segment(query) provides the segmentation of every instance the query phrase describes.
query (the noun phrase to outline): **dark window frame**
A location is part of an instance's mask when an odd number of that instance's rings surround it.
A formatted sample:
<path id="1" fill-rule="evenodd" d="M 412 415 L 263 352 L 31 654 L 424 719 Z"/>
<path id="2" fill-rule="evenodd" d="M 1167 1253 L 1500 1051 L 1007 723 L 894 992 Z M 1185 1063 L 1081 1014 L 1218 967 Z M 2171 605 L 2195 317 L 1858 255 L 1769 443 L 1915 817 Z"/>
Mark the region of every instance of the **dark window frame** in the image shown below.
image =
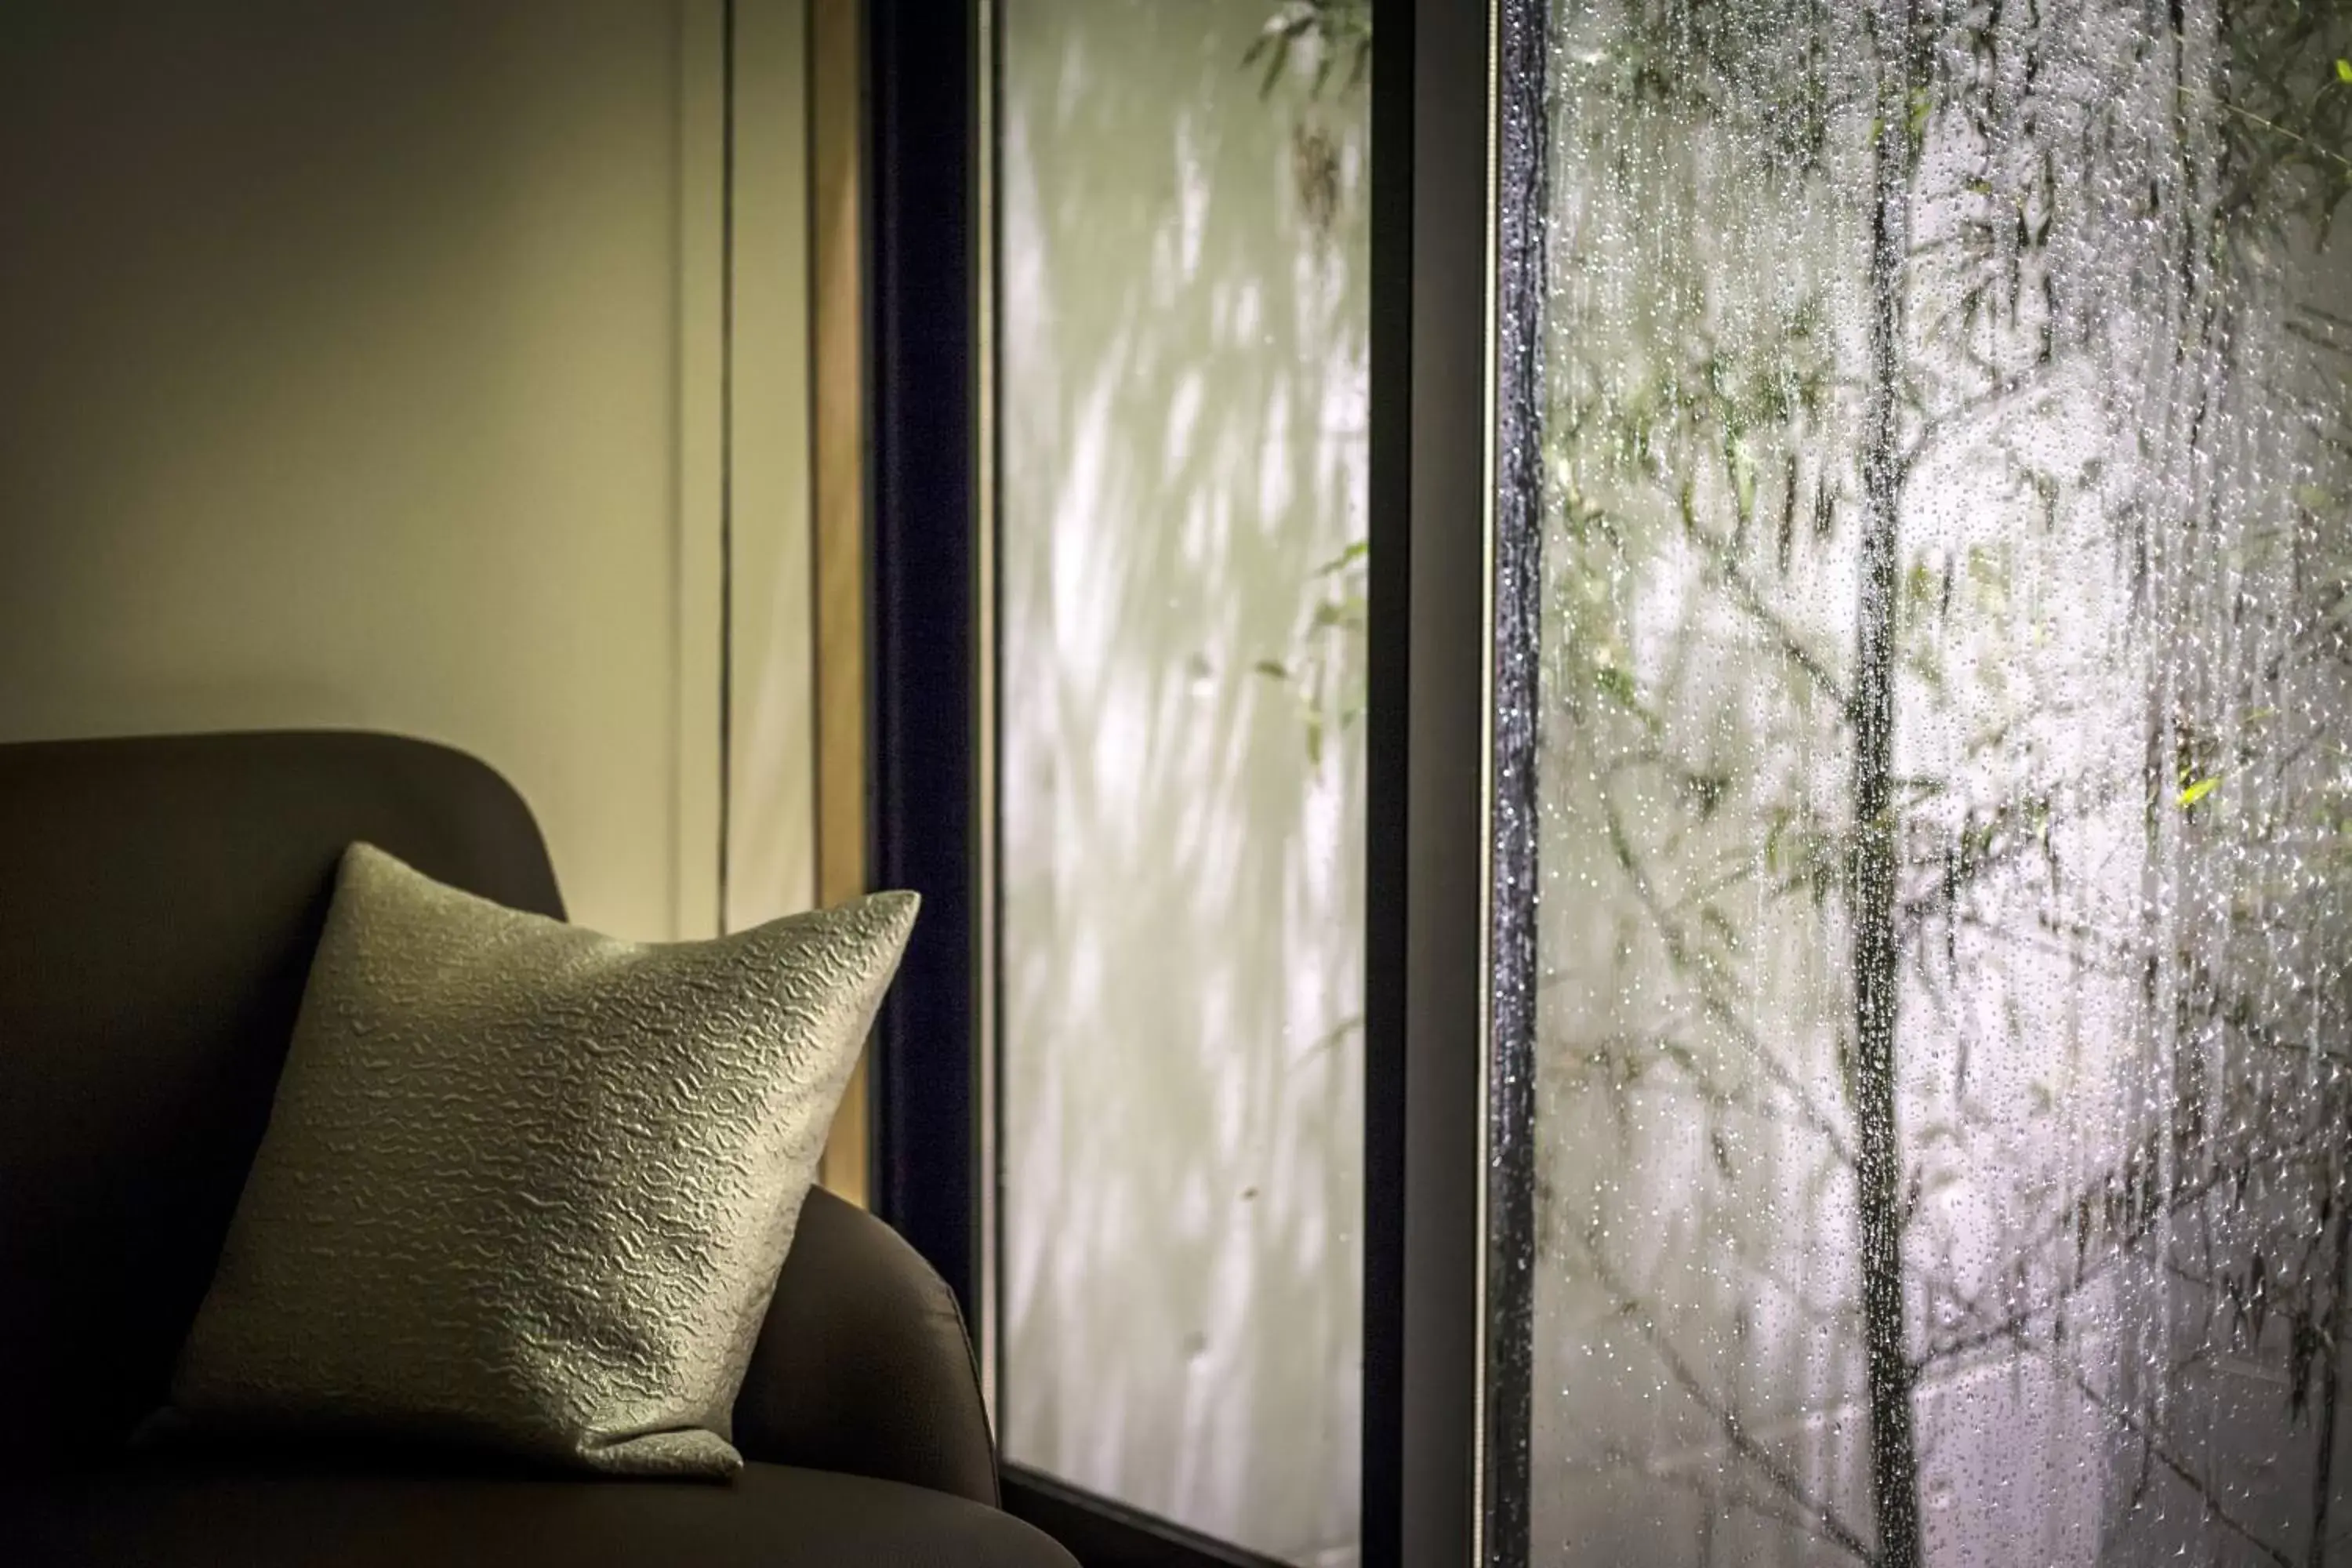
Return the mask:
<path id="1" fill-rule="evenodd" d="M 982 847 L 971 804 L 978 761 L 977 441 L 977 345 L 974 27 L 967 7 L 962 26 L 944 26 L 938 6 L 875 0 L 867 7 L 866 83 L 869 490 L 869 858 L 877 887 L 912 889 L 923 897 L 922 915 L 878 1022 L 872 1058 L 870 1184 L 874 1205 L 939 1270 L 978 1331 L 990 1328 L 980 1296 L 978 1071 L 974 1030 L 977 861 Z"/>
<path id="2" fill-rule="evenodd" d="M 1486 792 L 1524 781 L 1526 734 L 1489 731 L 1489 667 L 1508 684 L 1531 562 L 1489 551 L 1491 417 L 1511 418 L 1514 359 L 1488 359 L 1494 181 L 1527 175 L 1494 121 L 1495 24 L 1507 52 L 1539 37 L 1541 5 L 1374 1 L 1380 61 L 1372 73 L 1367 900 L 1363 1557 L 1368 1568 L 1525 1563 L 1525 1401 L 1482 1402 L 1482 1355 L 1522 1342 L 1525 1289 L 1480 1275 L 1490 1247 L 1532 1212 L 1524 1169 L 1486 1163 L 1486 1115 L 1521 1127 L 1527 1077 L 1515 1072 L 1511 979 L 1531 952 L 1517 929 L 1487 930 L 1489 873 L 1531 870 L 1532 838 L 1509 839 Z M 997 1323 L 982 1235 L 993 1112 L 982 1055 L 996 1038 L 989 983 L 993 785 L 982 661 L 994 658 L 985 535 L 993 513 L 981 420 L 989 404 L 990 174 L 987 6 L 966 6 L 960 28 L 911 0 L 869 0 L 866 84 L 873 605 L 870 631 L 873 862 L 878 883 L 921 891 L 925 913 L 877 1037 L 873 1091 L 875 1205 L 940 1269 L 962 1304 L 990 1367 Z M 1089 1563 L 1257 1568 L 1263 1560 L 1017 1466 L 1005 1468 L 1007 1507 L 1066 1539 Z M 1489 981 L 1498 985 L 1505 1068 L 1490 1082 L 1485 1062 Z M 1525 277 L 1505 276 L 1503 309 L 1533 309 Z"/>

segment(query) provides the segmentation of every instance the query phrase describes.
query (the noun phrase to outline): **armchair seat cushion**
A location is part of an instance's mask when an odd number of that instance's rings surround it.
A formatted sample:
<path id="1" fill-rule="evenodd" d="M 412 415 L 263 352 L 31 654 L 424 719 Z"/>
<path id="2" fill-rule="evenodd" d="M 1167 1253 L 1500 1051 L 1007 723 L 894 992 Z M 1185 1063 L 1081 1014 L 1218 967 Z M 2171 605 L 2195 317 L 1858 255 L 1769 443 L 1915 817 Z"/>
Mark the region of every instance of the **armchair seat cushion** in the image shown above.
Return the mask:
<path id="1" fill-rule="evenodd" d="M 235 1563 L 244 1568 L 527 1568 L 542 1563 L 571 1568 L 1068 1568 L 1075 1561 L 1039 1531 L 982 1504 L 912 1485 L 753 1461 L 729 1485 L 665 1481 L 586 1481 L 563 1476 L 244 1457 L 171 1455 L 0 1491 L 0 1560 L 36 1568 L 165 1568 Z"/>

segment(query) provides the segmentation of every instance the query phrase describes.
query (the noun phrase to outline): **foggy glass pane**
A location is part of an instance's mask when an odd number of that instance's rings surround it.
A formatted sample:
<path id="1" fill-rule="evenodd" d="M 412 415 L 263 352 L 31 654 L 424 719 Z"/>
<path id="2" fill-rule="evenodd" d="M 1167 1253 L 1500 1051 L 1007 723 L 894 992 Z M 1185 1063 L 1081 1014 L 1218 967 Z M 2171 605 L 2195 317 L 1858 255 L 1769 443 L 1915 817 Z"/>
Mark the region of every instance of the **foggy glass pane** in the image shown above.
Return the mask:
<path id="1" fill-rule="evenodd" d="M 2334 0 L 1559 0 L 1548 44 L 1538 1155 L 1532 1561 L 1540 1563 L 2352 1563 L 2352 9 Z"/>
<path id="2" fill-rule="evenodd" d="M 999 107 L 1001 984 L 1001 1430 L 1007 1458 L 1291 1563 L 1341 1565 L 1357 1561 L 1360 1389 L 1361 1031 L 1367 84 L 1358 75 L 1363 10 L 1249 0 L 1003 0 Z"/>

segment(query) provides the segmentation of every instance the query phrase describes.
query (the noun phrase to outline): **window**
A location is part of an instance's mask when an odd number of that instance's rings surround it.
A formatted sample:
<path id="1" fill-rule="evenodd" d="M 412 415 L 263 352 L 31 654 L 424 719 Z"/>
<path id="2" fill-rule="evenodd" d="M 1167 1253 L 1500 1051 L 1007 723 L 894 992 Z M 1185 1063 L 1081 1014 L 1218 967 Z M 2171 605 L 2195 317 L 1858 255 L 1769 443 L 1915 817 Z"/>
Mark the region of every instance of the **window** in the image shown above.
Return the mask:
<path id="1" fill-rule="evenodd" d="M 999 1413 L 1007 1459 L 1210 1535 L 1300 1564 L 1356 1562 L 1360 1408 L 1366 98 L 1354 42 L 1261 0 L 1196 5 L 1010 0 L 1000 7 L 996 116 L 999 1016 Z"/>
<path id="2" fill-rule="evenodd" d="M 978 1308 L 1016 1509 L 1091 1531 L 1107 1560 L 1486 1564 L 2352 1563 L 2352 10 L 2280 0 L 1504 0 L 1495 7 L 1380 5 L 1382 68 L 1360 82 L 1373 15 L 1344 0 L 1000 0 L 982 11 L 983 113 L 875 79 L 894 156 L 877 157 L 881 864 L 928 899 L 880 1063 L 885 1206 Z M 901 57 L 944 44 L 877 0 L 874 37 Z M 974 293 L 960 228 L 974 210 L 992 221 Z"/>
<path id="3" fill-rule="evenodd" d="M 1528 1561 L 1542 1563 L 2352 1563 L 2352 268 L 2343 226 L 2352 161 L 2352 12 L 2284 0 L 1944 5 L 1838 0 L 1577 0 L 1541 23 L 1542 140 L 1528 245 L 1543 283 L 1532 377 L 1539 555 L 1532 1034 L 1533 1110 Z"/>

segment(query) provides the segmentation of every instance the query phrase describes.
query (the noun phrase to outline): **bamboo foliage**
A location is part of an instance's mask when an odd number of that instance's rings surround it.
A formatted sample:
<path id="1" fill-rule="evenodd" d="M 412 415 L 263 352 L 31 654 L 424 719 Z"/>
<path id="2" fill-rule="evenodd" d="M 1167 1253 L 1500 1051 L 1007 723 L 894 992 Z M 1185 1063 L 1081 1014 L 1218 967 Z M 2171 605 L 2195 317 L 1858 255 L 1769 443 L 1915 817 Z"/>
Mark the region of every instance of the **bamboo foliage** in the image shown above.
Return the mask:
<path id="1" fill-rule="evenodd" d="M 1692 1561 L 1842 1558 L 1899 1565 L 1982 1552 L 1984 1521 L 2032 1520 L 2081 1561 L 2193 1548 L 2218 1561 L 2323 1563 L 2344 1522 L 2336 1405 L 2346 1370 L 2348 908 L 2343 826 L 2347 338 L 2332 223 L 2346 194 L 2347 17 L 2307 5 L 2178 7 L 2169 24 L 2136 5 L 1753 3 L 1558 6 L 1553 248 L 1561 258 L 1549 414 L 1552 865 L 1545 1212 L 1564 1368 L 1622 1341 L 1652 1363 L 1602 1383 L 1707 1461 L 1667 1464 L 1654 1443 L 1564 1441 L 1559 1526 L 1591 1542 L 1621 1500 L 1675 1489 L 1692 1501 Z M 1962 1391 L 1994 1368 L 2039 1389 L 2041 1441 L 2091 1440 L 2105 1467 L 2094 1483 L 2009 1434 L 2006 1501 L 1969 1500 L 1997 1445 Z M 1717 1520 L 1769 1524 L 1742 1549 L 1705 1545 Z M 2250 1368 L 2278 1394 L 2269 1405 L 2234 1390 Z"/>

